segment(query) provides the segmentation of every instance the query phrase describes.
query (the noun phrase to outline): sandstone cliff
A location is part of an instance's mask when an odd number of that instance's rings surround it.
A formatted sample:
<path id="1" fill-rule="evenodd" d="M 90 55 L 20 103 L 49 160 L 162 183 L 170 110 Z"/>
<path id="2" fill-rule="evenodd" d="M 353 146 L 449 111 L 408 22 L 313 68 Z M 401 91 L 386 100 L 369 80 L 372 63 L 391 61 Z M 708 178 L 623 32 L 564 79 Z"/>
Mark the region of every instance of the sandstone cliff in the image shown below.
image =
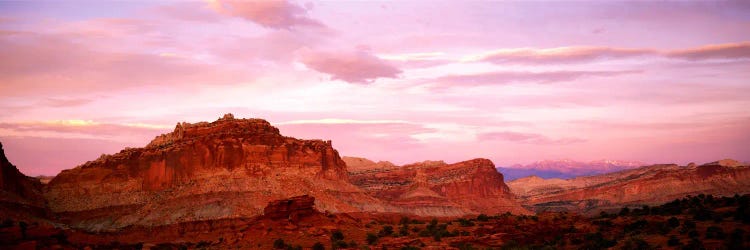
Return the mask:
<path id="1" fill-rule="evenodd" d="M 298 196 L 315 198 L 298 200 L 303 203 L 313 202 L 317 210 L 333 213 L 399 213 L 423 216 L 459 216 L 482 213 L 491 214 L 508 212 L 527 213 L 516 201 L 503 181 L 503 176 L 495 171 L 494 165 L 487 159 L 478 159 L 449 165 L 441 161 L 429 161 L 398 167 L 388 162 L 374 162 L 364 159 L 348 158 L 355 166 L 352 173 L 328 140 L 303 140 L 282 136 L 278 129 L 261 119 L 236 119 L 230 114 L 210 123 L 178 123 L 173 132 L 158 136 L 143 148 L 129 148 L 112 155 L 103 155 L 98 159 L 60 173 L 45 186 L 44 195 L 52 212 L 63 222 L 77 228 L 95 231 L 115 230 L 130 226 L 156 226 L 188 222 L 257 217 L 261 215 L 269 202 Z M 275 214 L 266 210 L 265 214 Z"/>
<path id="2" fill-rule="evenodd" d="M 524 205 L 538 212 L 543 211 L 575 211 L 592 213 L 604 209 L 613 209 L 628 205 L 635 206 L 659 204 L 689 195 L 705 194 L 720 195 L 727 195 L 742 194 L 750 192 L 750 166 L 744 166 L 739 162 L 731 160 L 723 160 L 698 166 L 691 164 L 687 166 L 680 166 L 673 164 L 654 165 L 640 168 L 601 175 L 575 178 L 566 180 L 560 179 L 542 179 L 534 176 L 523 178 L 509 182 L 510 189 L 518 196 Z"/>
<path id="3" fill-rule="evenodd" d="M 41 216 L 45 214 L 45 201 L 42 195 L 41 190 L 43 184 L 34 178 L 28 177 L 21 173 L 6 157 L 1 142 L 0 145 L 0 206 L 1 210 L 0 215 L 10 217 L 28 216 L 30 214 L 36 216 Z"/>
<path id="4" fill-rule="evenodd" d="M 427 216 L 459 216 L 469 214 L 494 214 L 507 212 L 518 213 L 527 213 L 514 198 L 503 181 L 503 176 L 495 170 L 494 164 L 486 159 L 475 159 L 453 164 L 447 164 L 441 161 L 428 161 L 394 168 L 380 169 L 369 169 L 349 172 L 350 178 L 353 183 L 367 191 L 370 195 L 384 200 L 390 205 L 396 206 L 399 212 Z"/>
<path id="5" fill-rule="evenodd" d="M 106 155 L 70 170 L 65 170 L 48 183 L 44 193 L 52 211 L 74 227 L 96 230 L 114 229 L 130 225 L 161 225 L 188 221 L 260 216 L 269 201 L 310 194 L 316 198 L 316 207 L 322 211 L 341 212 L 353 212 L 365 210 L 384 211 L 379 201 L 367 195 L 349 182 L 345 164 L 329 141 L 313 140 L 301 140 L 282 136 L 277 129 L 264 120 L 256 119 L 236 119 L 231 115 L 227 115 L 211 123 L 179 123 L 171 133 L 158 136 L 144 148 L 126 149 L 114 155 Z"/>

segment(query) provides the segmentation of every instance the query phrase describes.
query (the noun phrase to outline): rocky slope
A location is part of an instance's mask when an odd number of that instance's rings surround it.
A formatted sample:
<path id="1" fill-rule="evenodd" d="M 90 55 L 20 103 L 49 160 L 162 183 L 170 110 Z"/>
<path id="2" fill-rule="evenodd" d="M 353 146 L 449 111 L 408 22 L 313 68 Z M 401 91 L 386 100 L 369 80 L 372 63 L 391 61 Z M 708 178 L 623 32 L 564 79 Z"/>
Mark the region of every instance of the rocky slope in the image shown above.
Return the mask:
<path id="1" fill-rule="evenodd" d="M 602 210 L 613 209 L 625 206 L 651 205 L 666 202 L 689 195 L 705 194 L 720 195 L 727 195 L 742 194 L 750 192 L 750 167 L 733 160 L 723 160 L 698 166 L 694 164 L 686 166 L 680 166 L 673 164 L 654 165 L 607 174 L 569 179 L 543 179 L 535 176 L 523 178 L 509 182 L 510 189 L 519 197 L 524 205 L 538 212 L 552 210 L 575 211 L 593 213 Z"/>
<path id="2" fill-rule="evenodd" d="M 516 201 L 503 181 L 503 175 L 495 171 L 494 163 L 486 159 L 475 159 L 453 164 L 447 164 L 441 161 L 427 161 L 394 168 L 382 168 L 359 170 L 354 170 L 349 173 L 351 181 L 356 185 L 367 191 L 370 195 L 386 201 L 390 205 L 397 207 L 399 212 L 425 216 L 459 216 L 469 214 L 494 214 L 507 212 L 518 213 L 528 213 Z"/>
<path id="3" fill-rule="evenodd" d="M 214 122 L 178 123 L 173 132 L 158 136 L 144 148 L 126 149 L 114 155 L 105 155 L 96 160 L 62 172 L 49 182 L 44 192 L 52 211 L 74 227 L 92 230 L 106 230 L 132 225 L 162 225 L 190 221 L 260 216 L 269 201 L 304 195 L 314 195 L 317 209 L 333 212 L 386 211 L 379 201 L 367 195 L 349 182 L 345 164 L 329 141 L 315 140 L 301 140 L 282 136 L 277 129 L 262 119 L 236 119 L 229 114 Z"/>
<path id="4" fill-rule="evenodd" d="M 24 175 L 12 164 L 9 161 L 6 157 L 1 142 L 0 145 L 0 211 L 0 216 L 9 217 L 15 217 L 28 216 L 28 212 L 36 216 L 41 216 L 46 214 L 45 207 L 46 207 L 44 198 L 41 193 L 42 183 L 35 179 Z"/>

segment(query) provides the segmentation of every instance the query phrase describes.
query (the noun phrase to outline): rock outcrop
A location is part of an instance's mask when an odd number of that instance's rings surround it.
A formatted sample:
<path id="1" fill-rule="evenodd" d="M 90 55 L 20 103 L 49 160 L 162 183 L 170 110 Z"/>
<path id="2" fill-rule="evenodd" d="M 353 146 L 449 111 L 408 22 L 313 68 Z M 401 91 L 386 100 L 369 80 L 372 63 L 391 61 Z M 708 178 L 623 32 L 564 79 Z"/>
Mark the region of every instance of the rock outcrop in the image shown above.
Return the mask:
<path id="1" fill-rule="evenodd" d="M 271 219 L 288 219 L 291 221 L 296 221 L 303 217 L 308 216 L 316 212 L 314 205 L 315 198 L 307 195 L 303 195 L 287 199 L 272 201 L 264 208 L 264 217 Z"/>
<path id="2" fill-rule="evenodd" d="M 342 159 L 346 164 L 349 171 L 358 171 L 372 169 L 385 169 L 394 168 L 397 166 L 392 163 L 388 161 L 381 161 L 375 162 L 371 160 L 365 158 L 357 157 L 353 157 L 343 156 Z"/>
<path id="3" fill-rule="evenodd" d="M 45 201 L 41 191 L 43 184 L 36 179 L 26 176 L 17 169 L 6 157 L 1 142 L 0 145 L 0 207 L 2 211 L 0 215 L 8 217 L 28 216 L 30 214 L 36 216 L 43 216 L 46 214 L 45 207 Z"/>
<path id="4" fill-rule="evenodd" d="M 573 211 L 594 213 L 601 210 L 614 209 L 624 206 L 631 206 L 652 205 L 666 202 L 689 195 L 706 194 L 730 196 L 736 194 L 742 194 L 750 192 L 750 166 L 744 166 L 739 162 L 731 160 L 722 160 L 698 166 L 691 164 L 687 166 L 680 166 L 673 164 L 665 164 L 648 166 L 636 169 L 594 176 L 580 177 L 566 180 L 560 179 L 543 179 L 534 176 L 523 178 L 509 182 L 510 190 L 516 194 L 524 205 L 538 212 L 545 211 Z"/>
<path id="5" fill-rule="evenodd" d="M 350 179 L 356 185 L 367 191 L 370 195 L 386 201 L 390 205 L 395 206 L 400 213 L 412 214 L 424 216 L 460 216 L 468 214 L 494 214 L 507 212 L 518 213 L 528 212 L 518 204 L 503 181 L 503 176 L 495 170 L 494 164 L 486 159 L 475 159 L 453 164 L 447 164 L 441 161 L 428 161 L 395 168 L 379 169 L 372 169 L 350 172 Z"/>
<path id="6" fill-rule="evenodd" d="M 322 211 L 341 212 L 353 212 L 365 210 L 384 211 L 378 200 L 367 195 L 349 182 L 345 163 L 340 158 L 330 141 L 314 140 L 301 140 L 282 136 L 277 129 L 262 119 L 236 119 L 229 114 L 211 123 L 179 123 L 173 132 L 158 136 L 144 148 L 126 149 L 114 155 L 104 155 L 96 160 L 62 172 L 49 182 L 44 193 L 53 212 L 75 227 L 93 230 L 107 230 L 132 225 L 161 225 L 190 221 L 259 216 L 268 202 L 303 195 L 315 196 L 316 207 Z"/>

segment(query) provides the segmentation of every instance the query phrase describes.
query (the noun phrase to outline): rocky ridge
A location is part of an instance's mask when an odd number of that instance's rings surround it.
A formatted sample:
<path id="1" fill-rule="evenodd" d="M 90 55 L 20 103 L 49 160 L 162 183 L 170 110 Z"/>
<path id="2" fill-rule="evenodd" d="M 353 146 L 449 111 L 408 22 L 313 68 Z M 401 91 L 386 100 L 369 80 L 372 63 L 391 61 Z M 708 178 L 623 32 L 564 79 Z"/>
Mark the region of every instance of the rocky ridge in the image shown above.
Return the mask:
<path id="1" fill-rule="evenodd" d="M 750 190 L 750 167 L 733 160 L 722 160 L 717 162 L 707 163 L 702 165 L 690 164 L 686 166 L 679 166 L 675 164 L 659 164 L 607 174 L 567 179 L 544 179 L 534 176 L 518 179 L 508 183 L 512 192 L 518 196 L 520 200 L 525 206 L 538 212 L 545 211 L 573 211 L 594 213 L 601 210 L 614 209 L 624 206 L 630 206 L 651 205 L 666 202 L 689 195 L 706 194 L 731 196 L 737 193 L 743 194 Z"/>
<path id="2" fill-rule="evenodd" d="M 112 155 L 106 155 L 70 170 L 63 171 L 44 187 L 44 196 L 51 210 L 61 221 L 74 227 L 94 231 L 106 231 L 131 226 L 154 226 L 199 221 L 255 217 L 263 214 L 266 205 L 271 201 L 306 195 L 314 198 L 314 205 L 320 211 L 334 213 L 398 213 L 422 216 L 458 216 L 470 214 L 526 211 L 513 201 L 501 174 L 497 173 L 489 160 L 479 159 L 453 164 L 428 161 L 398 168 L 387 162 L 376 163 L 361 159 L 357 174 L 352 175 L 330 141 L 316 140 L 303 140 L 282 136 L 277 128 L 262 119 L 237 119 L 229 114 L 213 122 L 179 123 L 172 132 L 158 136 L 143 148 L 128 148 Z M 381 180 L 381 174 L 407 185 L 383 185 L 379 187 L 363 186 L 359 184 Z"/>
<path id="3" fill-rule="evenodd" d="M 349 183 L 345 164 L 329 141 L 315 140 L 301 140 L 282 136 L 277 129 L 262 119 L 235 119 L 231 114 L 211 123 L 179 123 L 173 132 L 158 136 L 144 148 L 126 149 L 114 155 L 106 155 L 70 170 L 65 170 L 48 183 L 44 193 L 51 210 L 75 227 L 97 230 L 113 229 L 130 225 L 158 225 L 189 221 L 259 216 L 269 201 L 304 195 L 315 196 L 318 209 L 332 212 L 385 211 L 381 203 Z"/>
<path id="4" fill-rule="evenodd" d="M 342 159 L 346 164 L 349 171 L 356 171 L 372 169 L 386 169 L 393 168 L 398 167 L 392 163 L 388 161 L 381 161 L 375 162 L 366 158 L 358 157 L 343 156 Z"/>
<path id="5" fill-rule="evenodd" d="M 494 164 L 488 159 L 474 159 L 467 161 L 451 164 L 440 161 L 429 161 L 401 166 L 396 168 L 353 171 L 349 173 L 351 181 L 371 195 L 399 208 L 401 212 L 429 216 L 442 215 L 459 216 L 467 214 L 492 214 L 505 212 L 524 213 L 528 212 L 518 204 L 503 181 L 503 176 L 495 171 Z"/>
<path id="6" fill-rule="evenodd" d="M 30 213 L 37 216 L 46 214 L 46 206 L 44 198 L 41 191 L 43 184 L 34 178 L 28 177 L 21 173 L 6 157 L 1 142 L 0 145 L 0 206 L 1 210 L 0 215 L 10 216 L 12 214 L 6 214 L 14 211 L 23 214 Z"/>

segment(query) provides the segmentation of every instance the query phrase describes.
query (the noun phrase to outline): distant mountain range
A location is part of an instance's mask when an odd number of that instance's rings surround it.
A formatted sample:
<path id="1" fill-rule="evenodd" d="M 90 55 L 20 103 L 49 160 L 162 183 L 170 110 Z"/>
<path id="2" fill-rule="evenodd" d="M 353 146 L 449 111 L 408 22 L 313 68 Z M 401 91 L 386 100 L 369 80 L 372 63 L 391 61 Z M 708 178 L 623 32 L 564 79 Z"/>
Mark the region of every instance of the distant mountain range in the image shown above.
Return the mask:
<path id="1" fill-rule="evenodd" d="M 587 162 L 583 162 L 566 159 L 561 160 L 547 160 L 539 161 L 526 165 L 515 164 L 509 167 L 497 167 L 498 171 L 504 175 L 506 181 L 509 181 L 533 175 L 543 178 L 555 178 L 566 179 L 581 176 L 595 175 L 614 172 L 623 170 L 636 168 L 647 165 L 641 162 L 631 161 L 601 160 Z"/>

